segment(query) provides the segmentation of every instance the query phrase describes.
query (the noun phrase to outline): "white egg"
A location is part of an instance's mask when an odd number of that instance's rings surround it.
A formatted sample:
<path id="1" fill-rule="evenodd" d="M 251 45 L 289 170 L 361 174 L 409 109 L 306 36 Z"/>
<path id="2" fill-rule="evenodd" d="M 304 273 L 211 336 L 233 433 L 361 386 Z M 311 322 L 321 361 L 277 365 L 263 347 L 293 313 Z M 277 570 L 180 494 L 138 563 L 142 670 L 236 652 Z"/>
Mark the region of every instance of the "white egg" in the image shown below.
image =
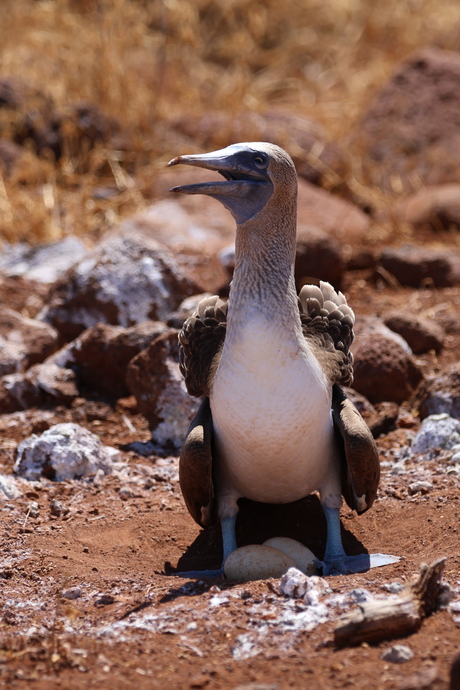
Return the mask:
<path id="1" fill-rule="evenodd" d="M 307 575 L 313 575 L 316 571 L 315 564 L 317 560 L 316 556 L 305 546 L 299 542 L 290 538 L 284 537 L 275 537 L 267 540 L 263 545 L 274 548 L 284 553 L 288 556 L 293 559 L 296 568 Z"/>
<path id="2" fill-rule="evenodd" d="M 266 579 L 271 577 L 278 578 L 282 576 L 290 567 L 294 567 L 294 560 L 284 553 L 279 550 L 269 546 L 259 545 L 248 545 L 239 548 L 230 554 L 226 560 L 224 566 L 224 572 L 228 579 L 242 582 L 247 581 Z"/>

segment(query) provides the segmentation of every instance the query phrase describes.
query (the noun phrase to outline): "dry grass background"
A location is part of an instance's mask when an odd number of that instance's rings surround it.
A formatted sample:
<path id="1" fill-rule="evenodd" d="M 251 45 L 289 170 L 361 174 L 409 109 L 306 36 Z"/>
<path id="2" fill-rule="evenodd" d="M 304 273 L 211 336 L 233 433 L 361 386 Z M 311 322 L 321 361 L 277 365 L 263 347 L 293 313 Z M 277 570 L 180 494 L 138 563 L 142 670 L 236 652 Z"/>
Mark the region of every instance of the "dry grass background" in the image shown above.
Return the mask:
<path id="1" fill-rule="evenodd" d="M 50 96 L 59 112 L 79 100 L 96 104 L 106 116 L 117 118 L 128 143 L 120 152 L 99 144 L 92 152 L 72 145 L 72 130 L 64 154 L 57 164 L 48 156 L 37 157 L 31 148 L 13 175 L 0 177 L 0 237 L 7 240 L 50 241 L 72 232 L 94 238 L 122 217 L 147 204 L 153 196 L 155 175 L 168 159 L 180 152 L 167 124 L 176 116 L 218 110 L 233 114 L 243 110 L 262 110 L 279 105 L 319 121 L 331 139 L 344 138 L 377 88 L 390 76 L 397 63 L 416 48 L 435 43 L 445 48 L 458 48 L 459 0 L 388 0 L 384 3 L 360 0 L 4 0 L 0 4 L 0 76 L 20 77 Z M 105 186 L 116 188 L 109 198 L 94 191 Z M 3 120 L 0 138 L 8 138 L 10 131 Z"/>

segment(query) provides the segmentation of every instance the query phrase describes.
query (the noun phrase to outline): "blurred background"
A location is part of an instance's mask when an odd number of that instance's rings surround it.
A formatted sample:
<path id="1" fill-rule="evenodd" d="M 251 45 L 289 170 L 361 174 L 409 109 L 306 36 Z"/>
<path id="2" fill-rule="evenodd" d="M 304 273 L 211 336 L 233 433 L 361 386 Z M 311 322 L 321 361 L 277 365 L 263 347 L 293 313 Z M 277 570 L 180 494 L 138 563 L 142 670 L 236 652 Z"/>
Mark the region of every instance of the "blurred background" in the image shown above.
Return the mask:
<path id="1" fill-rule="evenodd" d="M 460 16 L 458 0 L 388 0 L 382 4 L 363 0 L 92 0 L 1 0 L 0 11 L 0 240 L 48 242 L 72 233 L 97 239 L 107 228 L 165 193 L 160 180 L 166 161 L 177 155 L 272 133 L 295 156 L 297 165 L 308 162 L 298 147 L 299 135 L 318 137 L 330 150 L 319 177 L 307 172 L 306 178 L 339 194 L 351 196 L 365 208 L 367 202 L 382 207 L 387 194 L 361 175 L 359 154 L 350 137 L 376 91 L 390 79 L 397 65 L 416 49 L 431 46 L 457 51 L 460 45 Z M 347 153 L 346 165 L 333 165 L 335 142 Z M 294 124 L 298 131 L 294 141 L 289 142 Z"/>

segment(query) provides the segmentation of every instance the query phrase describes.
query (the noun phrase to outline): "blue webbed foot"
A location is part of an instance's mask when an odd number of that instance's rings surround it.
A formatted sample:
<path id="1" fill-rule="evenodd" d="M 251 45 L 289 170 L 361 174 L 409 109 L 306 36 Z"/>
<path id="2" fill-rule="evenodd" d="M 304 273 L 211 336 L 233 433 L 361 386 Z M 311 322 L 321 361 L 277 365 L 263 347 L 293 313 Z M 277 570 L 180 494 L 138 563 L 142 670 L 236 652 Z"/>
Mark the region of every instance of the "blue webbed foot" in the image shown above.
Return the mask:
<path id="1" fill-rule="evenodd" d="M 211 569 L 200 571 L 194 571 L 178 572 L 172 574 L 175 576 L 192 579 L 207 578 L 222 578 L 224 574 L 224 570 L 222 566 L 221 568 L 217 569 Z"/>
<path id="2" fill-rule="evenodd" d="M 341 555 L 336 557 L 328 558 L 318 562 L 318 564 L 321 569 L 323 575 L 334 575 L 360 573 L 373 568 L 391 564 L 399 561 L 400 557 L 387 554 L 369 554 L 365 553 L 352 556 Z"/>

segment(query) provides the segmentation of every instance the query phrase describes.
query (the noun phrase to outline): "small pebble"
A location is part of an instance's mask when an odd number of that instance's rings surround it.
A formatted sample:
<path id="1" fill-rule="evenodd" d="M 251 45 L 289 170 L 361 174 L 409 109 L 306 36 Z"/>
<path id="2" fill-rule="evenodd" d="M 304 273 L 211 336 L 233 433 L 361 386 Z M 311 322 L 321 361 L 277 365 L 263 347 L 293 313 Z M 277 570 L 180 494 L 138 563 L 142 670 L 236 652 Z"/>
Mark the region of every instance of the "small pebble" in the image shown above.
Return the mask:
<path id="1" fill-rule="evenodd" d="M 128 487 L 124 486 L 119 489 L 119 495 L 121 499 L 125 500 L 129 498 L 132 498 L 134 494 L 133 493 Z"/>
<path id="2" fill-rule="evenodd" d="M 294 560 L 280 551 L 271 547 L 262 545 L 249 545 L 241 547 L 230 554 L 224 565 L 224 571 L 228 579 L 242 582 L 265 579 L 272 577 L 277 578 L 281 577 L 289 568 L 294 567 Z"/>
<path id="3" fill-rule="evenodd" d="M 308 578 L 305 574 L 295 567 L 289 569 L 282 577 L 280 581 L 280 592 L 286 596 L 292 598 L 302 598 L 306 595 Z"/>
<path id="4" fill-rule="evenodd" d="M 397 582 L 394 582 L 390 583 L 386 583 L 382 585 L 382 589 L 383 589 L 392 594 L 396 594 L 402 591 L 402 590 L 404 586 L 402 583 Z"/>
<path id="5" fill-rule="evenodd" d="M 408 487 L 409 493 L 412 495 L 419 492 L 423 494 L 427 494 L 431 490 L 433 489 L 433 484 L 428 481 L 417 481 L 412 483 Z"/>
<path id="6" fill-rule="evenodd" d="M 381 658 L 386 661 L 393 663 L 404 663 L 408 661 L 413 658 L 414 654 L 408 646 L 400 644 L 396 644 L 382 654 Z"/>
<path id="7" fill-rule="evenodd" d="M 66 507 L 62 502 L 58 500 L 53 498 L 50 502 L 50 510 L 51 514 L 57 516 L 61 516 L 66 514 L 69 512 L 69 508 Z"/>
<path id="8" fill-rule="evenodd" d="M 28 505 L 26 511 L 26 513 L 29 517 L 33 518 L 37 518 L 39 515 L 39 506 L 37 502 L 35 501 L 31 501 Z"/>
<path id="9" fill-rule="evenodd" d="M 116 601 L 113 595 L 109 594 L 102 594 L 95 599 L 94 605 L 100 607 L 112 604 Z"/>
<path id="10" fill-rule="evenodd" d="M 81 588 L 76 586 L 77 587 L 72 587 L 62 590 L 61 595 L 63 598 L 68 599 L 76 599 L 80 597 L 81 597 L 82 592 Z"/>

